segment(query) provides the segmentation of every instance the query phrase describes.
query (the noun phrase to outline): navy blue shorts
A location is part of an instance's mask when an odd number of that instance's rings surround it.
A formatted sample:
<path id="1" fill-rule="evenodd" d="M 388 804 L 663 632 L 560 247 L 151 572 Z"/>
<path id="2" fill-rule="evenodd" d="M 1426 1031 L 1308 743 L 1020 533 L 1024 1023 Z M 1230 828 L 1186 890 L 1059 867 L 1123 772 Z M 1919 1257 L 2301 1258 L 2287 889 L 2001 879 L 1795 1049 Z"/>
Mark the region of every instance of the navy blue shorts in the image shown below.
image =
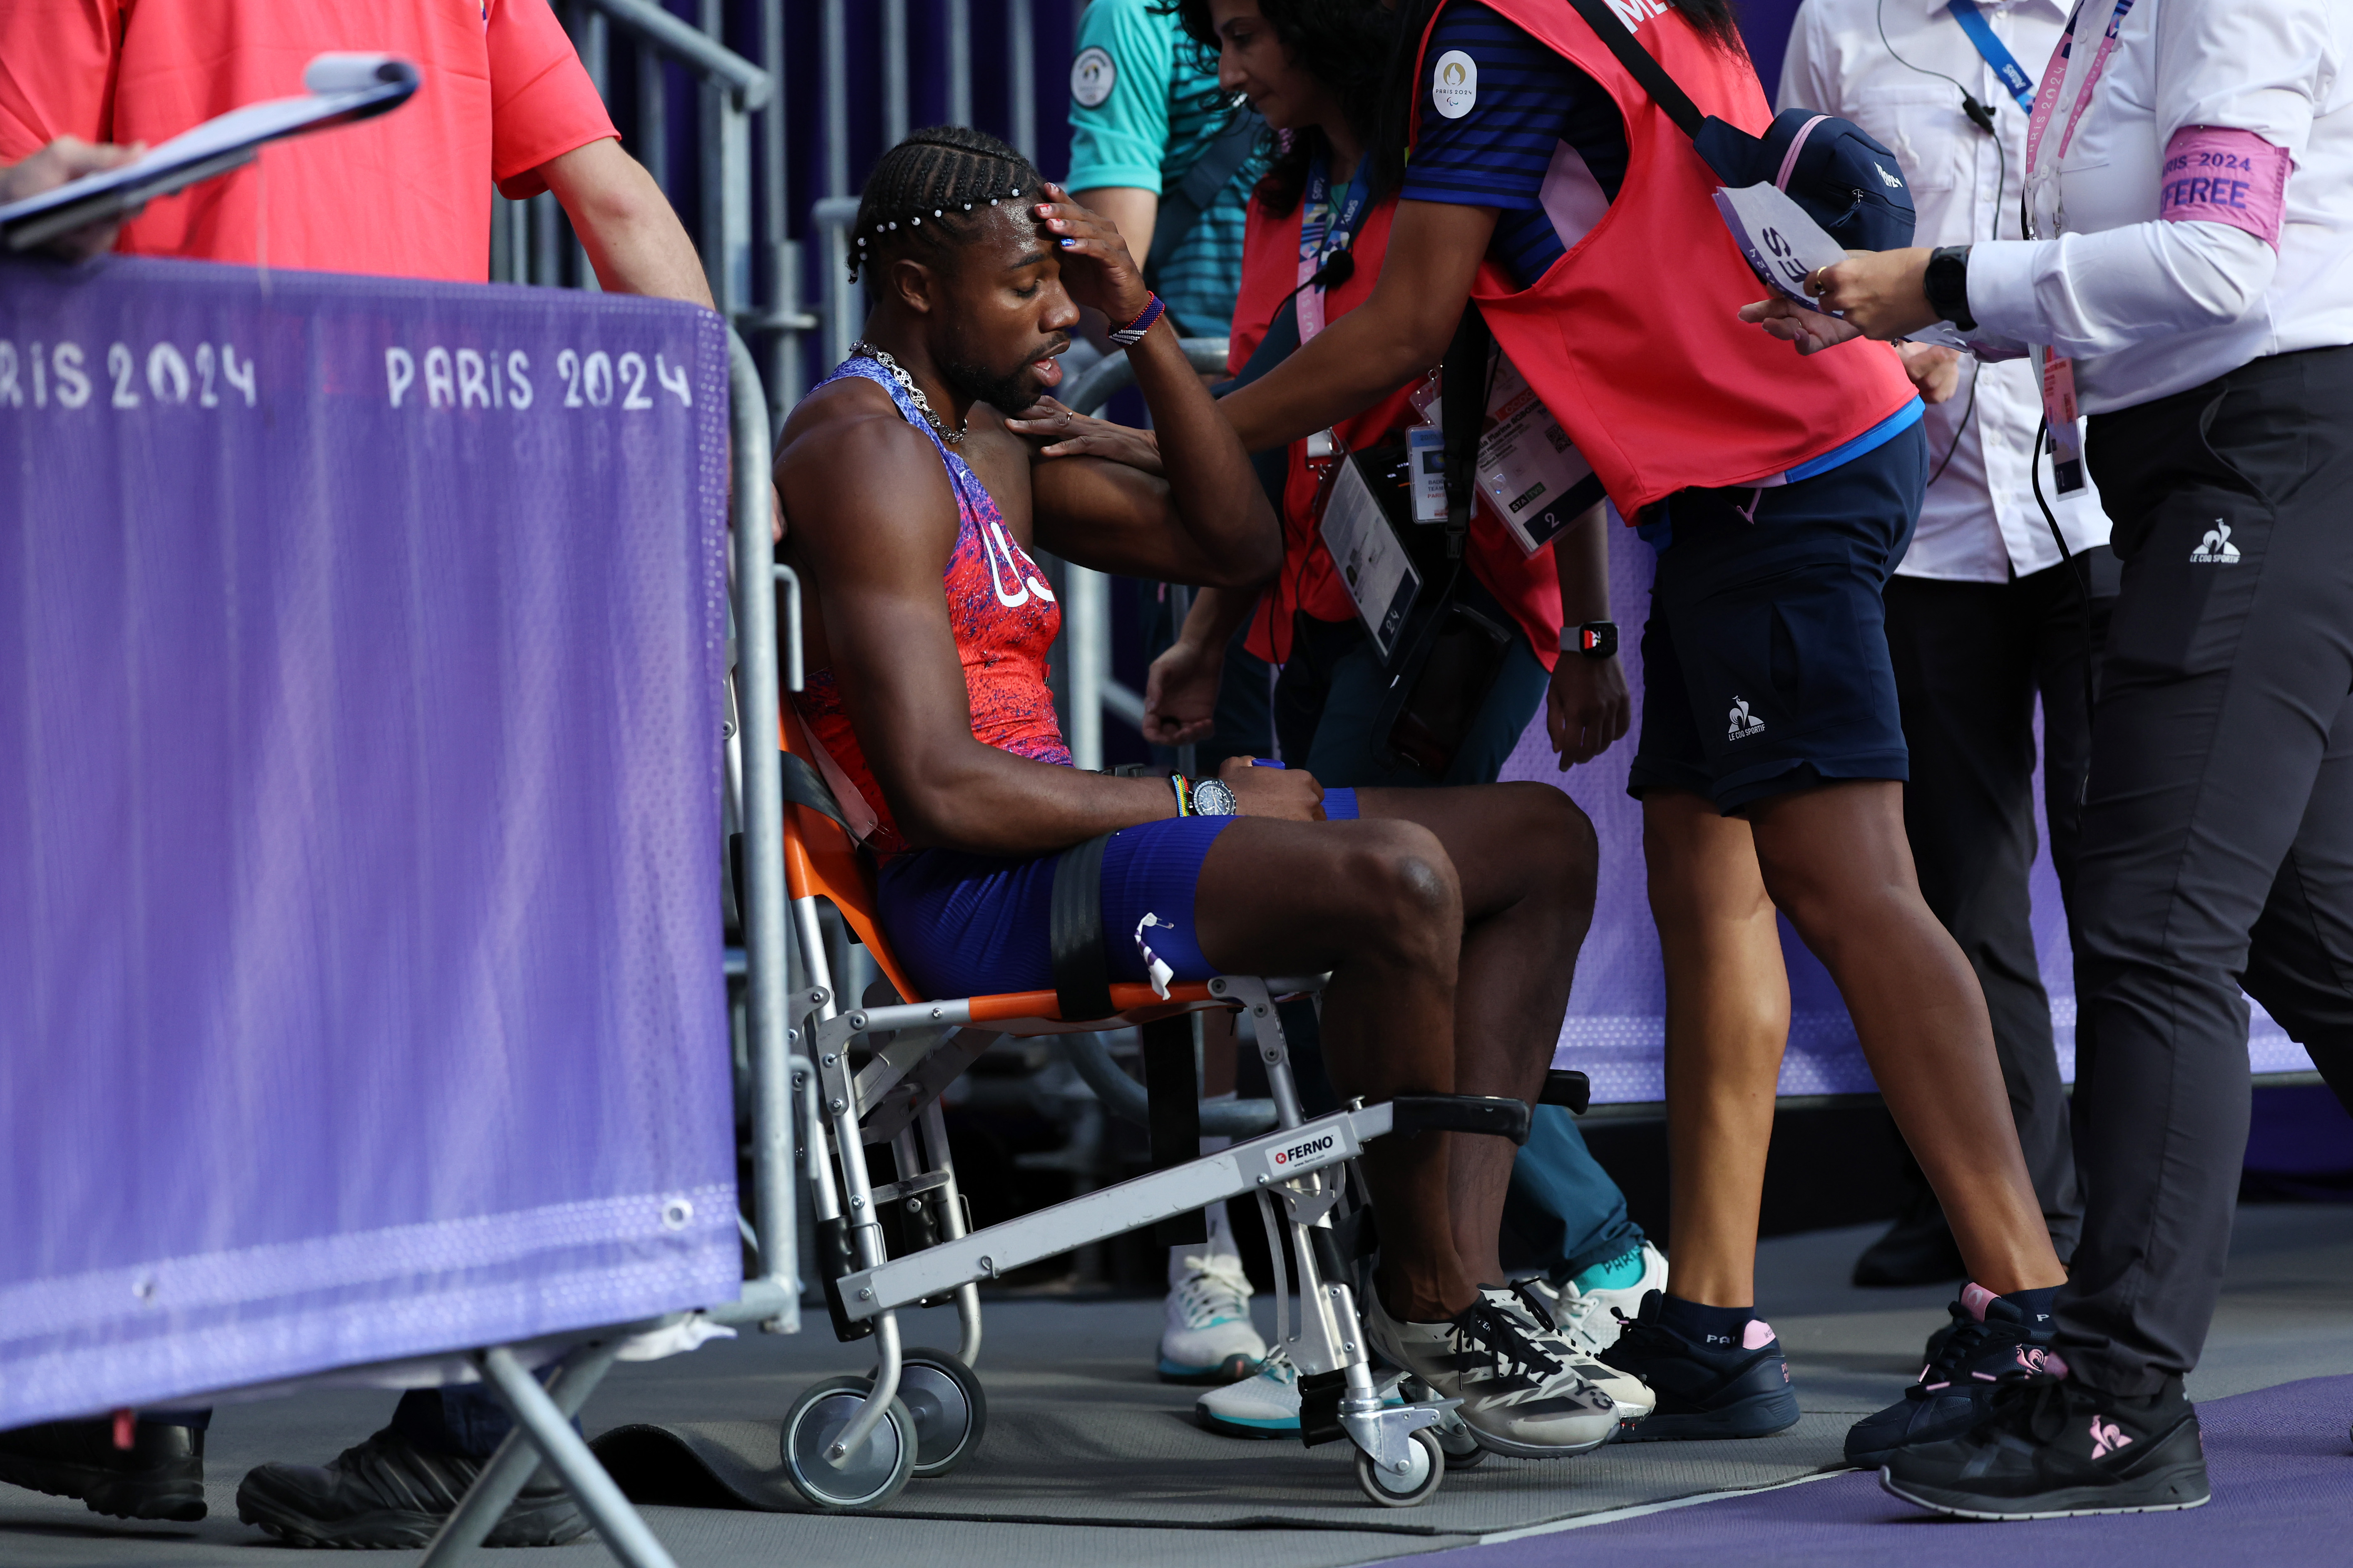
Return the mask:
<path id="1" fill-rule="evenodd" d="M 1637 799 L 1651 789 L 1678 789 L 1706 795 L 1726 815 L 1763 798 L 1842 779 L 1906 780 L 1909 767 L 1883 621 L 1883 587 L 1907 548 L 1925 490 L 1927 445 L 1916 422 L 1872 450 L 1816 477 L 1773 488 L 1683 491 L 1670 499 L 1642 646 L 1644 694 L 1639 745 L 1627 787 Z"/>
<path id="2" fill-rule="evenodd" d="M 927 999 L 1054 989 L 1050 936 L 1051 889 L 1060 852 L 1022 860 L 934 847 L 902 853 L 884 862 L 880 874 L 878 918 L 902 966 Z M 1110 979 L 1140 984 L 1148 978 L 1143 946 L 1173 970 L 1176 981 L 1202 982 L 1219 973 L 1200 952 L 1195 919 L 1195 892 L 1208 848 L 1234 817 L 1184 817 L 1152 822 L 1114 833 L 1104 849 L 1102 883 Z M 1351 819 L 1357 815 L 1354 790 L 1329 789 L 1322 802 L 1329 819 Z M 1139 931 L 1147 913 L 1155 923 Z"/>

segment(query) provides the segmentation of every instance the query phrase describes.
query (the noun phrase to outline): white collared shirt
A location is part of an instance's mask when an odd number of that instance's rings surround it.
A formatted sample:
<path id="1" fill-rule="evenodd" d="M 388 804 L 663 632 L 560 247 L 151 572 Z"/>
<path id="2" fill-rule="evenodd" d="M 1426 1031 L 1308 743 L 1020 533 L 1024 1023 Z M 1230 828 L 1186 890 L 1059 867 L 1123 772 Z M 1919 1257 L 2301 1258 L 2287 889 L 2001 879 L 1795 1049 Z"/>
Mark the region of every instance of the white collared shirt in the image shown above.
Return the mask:
<path id="1" fill-rule="evenodd" d="M 2092 414 L 2128 407 L 2203 384 L 2262 356 L 2353 342 L 2353 0 L 2136 0 L 2064 153 L 2064 130 L 2115 7 L 2114 0 L 2086 0 L 2035 178 L 2040 239 L 1979 247 L 1970 255 L 1968 292 L 1978 339 L 2005 349 L 2046 343 L 2073 357 L 2081 405 Z M 2290 156 L 2276 245 L 2221 220 L 2166 221 L 2159 216 L 2168 149 L 2176 133 L 2195 126 L 2252 134 Z"/>
<path id="2" fill-rule="evenodd" d="M 2018 237 L 2028 118 L 1950 14 L 1945 0 L 1805 0 L 1793 26 L 1780 81 L 1778 108 L 1809 108 L 1851 120 L 1893 150 L 1904 168 L 1917 208 L 1916 246 L 1943 247 Z M 2061 557 L 2032 490 L 2028 466 L 2042 411 L 2033 366 L 2021 359 L 1989 363 L 1965 357 L 1957 395 L 1926 412 L 1932 483 L 1900 575 L 1998 583 L 2053 565 Z M 2037 78 L 2062 34 L 2067 13 L 2058 0 L 1980 0 L 1989 23 L 2030 75 Z M 2105 543 L 2110 528 L 2094 490 L 2060 498 L 2047 456 L 2041 462 L 2042 486 L 2072 553 Z M 1958 87 L 1927 71 L 1956 79 L 1992 110 L 2001 146 L 1964 114 Z"/>

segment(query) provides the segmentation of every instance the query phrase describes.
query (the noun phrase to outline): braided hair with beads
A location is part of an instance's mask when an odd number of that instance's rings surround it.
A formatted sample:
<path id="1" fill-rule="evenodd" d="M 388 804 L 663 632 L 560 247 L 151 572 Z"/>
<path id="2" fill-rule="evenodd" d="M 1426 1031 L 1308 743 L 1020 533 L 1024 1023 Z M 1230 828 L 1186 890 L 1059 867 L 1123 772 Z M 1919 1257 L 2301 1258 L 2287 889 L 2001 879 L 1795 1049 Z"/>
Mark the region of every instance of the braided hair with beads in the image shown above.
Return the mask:
<path id="1" fill-rule="evenodd" d="M 904 257 L 935 261 L 970 239 L 987 221 L 989 208 L 1040 198 L 1045 179 L 1036 167 L 1008 144 L 982 132 L 957 126 L 939 126 L 915 131 L 884 154 L 865 184 L 852 235 L 849 278 L 856 282 L 861 266 L 876 266 Z"/>

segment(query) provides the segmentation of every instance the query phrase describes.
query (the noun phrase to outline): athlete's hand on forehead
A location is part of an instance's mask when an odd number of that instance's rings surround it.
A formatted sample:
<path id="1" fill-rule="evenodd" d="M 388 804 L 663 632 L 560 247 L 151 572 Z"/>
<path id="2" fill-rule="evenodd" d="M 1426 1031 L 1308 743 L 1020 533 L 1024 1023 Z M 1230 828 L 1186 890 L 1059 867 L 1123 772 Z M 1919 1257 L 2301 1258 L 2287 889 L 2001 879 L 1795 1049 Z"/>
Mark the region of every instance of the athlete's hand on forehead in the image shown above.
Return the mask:
<path id="1" fill-rule="evenodd" d="M 1061 185 L 1050 182 L 1043 187 L 1050 200 L 1033 205 L 1032 214 L 1061 258 L 1060 277 L 1067 291 L 1077 303 L 1102 310 L 1115 329 L 1124 327 L 1143 312 L 1151 299 L 1139 268 L 1114 224 L 1074 202 Z"/>

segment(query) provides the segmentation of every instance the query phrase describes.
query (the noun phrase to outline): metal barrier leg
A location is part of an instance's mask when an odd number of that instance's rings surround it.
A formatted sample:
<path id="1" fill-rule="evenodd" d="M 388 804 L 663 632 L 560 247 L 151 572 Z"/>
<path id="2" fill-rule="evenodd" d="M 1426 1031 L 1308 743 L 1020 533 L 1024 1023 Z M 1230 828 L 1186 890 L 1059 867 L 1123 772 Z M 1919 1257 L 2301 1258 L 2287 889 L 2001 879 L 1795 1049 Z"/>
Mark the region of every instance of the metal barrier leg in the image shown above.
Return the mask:
<path id="1" fill-rule="evenodd" d="M 480 1545 L 530 1481 L 541 1462 L 541 1454 L 520 1427 L 507 1436 L 431 1542 L 419 1568 L 452 1568 Z M 575 1415 L 612 1366 L 623 1336 L 617 1332 L 609 1339 L 582 1347 L 565 1361 L 548 1387 L 547 1395 L 566 1422 Z"/>
<path id="2" fill-rule="evenodd" d="M 776 658 L 776 566 L 767 515 L 769 434 L 765 400 L 748 349 L 731 330 L 729 335 L 733 460 L 735 584 L 740 715 L 754 743 L 739 746 L 744 884 L 741 915 L 746 952 L 746 1018 L 754 1097 L 754 1208 L 761 1279 L 774 1288 L 783 1304 L 762 1328 L 786 1333 L 798 1331 L 797 1213 L 792 1184 L 787 938 L 783 841 L 781 758 L 769 735 L 782 700 Z M 797 620 L 797 581 L 788 597 Z"/>
<path id="3" fill-rule="evenodd" d="M 675 1562 L 573 1427 L 568 1417 L 508 1348 L 492 1347 L 477 1357 L 487 1379 L 515 1417 L 529 1440 L 563 1479 L 594 1521 L 607 1549 L 628 1568 L 676 1568 Z"/>

